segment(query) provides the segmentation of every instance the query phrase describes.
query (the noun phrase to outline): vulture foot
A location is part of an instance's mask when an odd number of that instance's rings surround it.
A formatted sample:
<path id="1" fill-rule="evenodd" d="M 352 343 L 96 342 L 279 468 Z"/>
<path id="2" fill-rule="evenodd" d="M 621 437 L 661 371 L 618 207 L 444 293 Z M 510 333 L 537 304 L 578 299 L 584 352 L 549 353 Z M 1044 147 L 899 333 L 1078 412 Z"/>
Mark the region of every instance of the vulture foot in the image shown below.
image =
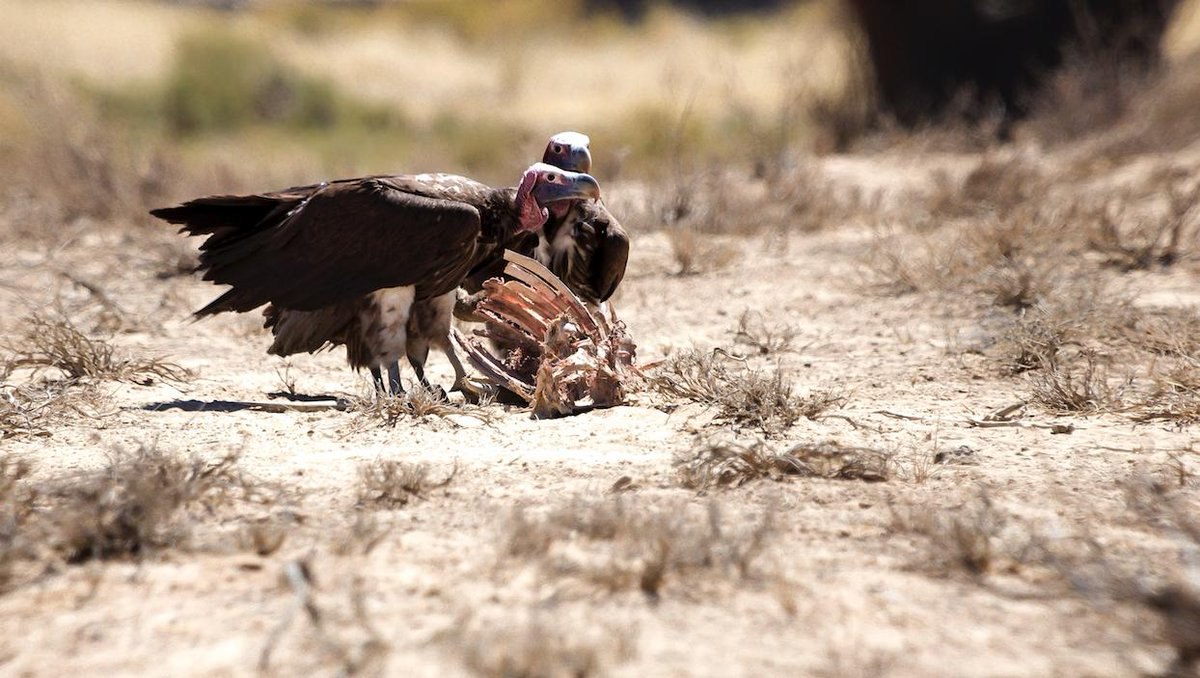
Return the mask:
<path id="1" fill-rule="evenodd" d="M 392 363 L 388 368 L 388 377 L 385 383 L 381 368 L 377 365 L 369 368 L 375 388 L 377 394 L 385 396 L 389 395 L 396 396 L 404 395 L 405 391 L 401 385 L 399 373 L 399 367 L 397 363 Z"/>
<path id="2" fill-rule="evenodd" d="M 504 258 L 510 262 L 505 270 L 512 280 L 490 279 L 484 285 L 485 298 L 480 300 L 475 310 L 486 319 L 485 329 L 475 331 L 475 337 L 466 337 L 454 329 L 452 339 L 477 370 L 501 392 L 507 390 L 532 407 L 533 418 L 549 418 L 573 414 L 600 407 L 609 407 L 624 403 L 626 391 L 638 374 L 634 364 L 636 347 L 610 308 L 595 316 L 569 288 L 537 261 L 508 251 Z M 499 352 L 493 353 L 479 337 L 489 339 Z"/>

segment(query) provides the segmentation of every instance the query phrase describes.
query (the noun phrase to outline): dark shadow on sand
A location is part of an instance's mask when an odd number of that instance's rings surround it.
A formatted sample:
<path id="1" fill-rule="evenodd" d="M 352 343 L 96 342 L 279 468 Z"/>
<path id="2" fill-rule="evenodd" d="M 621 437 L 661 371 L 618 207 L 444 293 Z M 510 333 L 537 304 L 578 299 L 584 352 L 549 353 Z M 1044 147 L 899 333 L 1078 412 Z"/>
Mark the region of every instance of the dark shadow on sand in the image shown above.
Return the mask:
<path id="1" fill-rule="evenodd" d="M 248 411 L 279 413 L 332 410 L 345 411 L 349 405 L 345 400 L 329 397 L 306 396 L 303 401 L 288 403 L 214 400 L 206 401 L 193 399 L 165 401 L 143 405 L 140 409 L 147 411 L 181 410 L 187 412 L 201 412 L 228 413 Z"/>

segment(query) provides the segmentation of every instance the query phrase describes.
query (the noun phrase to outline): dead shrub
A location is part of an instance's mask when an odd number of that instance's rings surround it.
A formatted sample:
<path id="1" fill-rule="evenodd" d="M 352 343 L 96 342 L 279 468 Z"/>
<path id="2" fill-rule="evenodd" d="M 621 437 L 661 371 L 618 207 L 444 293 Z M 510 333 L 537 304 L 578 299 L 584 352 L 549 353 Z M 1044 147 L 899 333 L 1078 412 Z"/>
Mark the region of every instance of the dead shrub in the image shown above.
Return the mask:
<path id="1" fill-rule="evenodd" d="M 382 524 L 373 512 L 366 510 L 356 510 L 353 518 L 345 528 L 336 531 L 334 540 L 331 545 L 331 550 L 334 554 L 342 556 L 357 555 L 369 555 L 390 533 L 393 526 Z"/>
<path id="2" fill-rule="evenodd" d="M 1127 410 L 1132 419 L 1139 422 L 1162 421 L 1169 422 L 1182 426 L 1200 422 L 1200 360 L 1196 359 L 1181 360 L 1167 367 L 1157 366 L 1152 376 L 1152 384 L 1146 392 L 1140 394 L 1128 403 Z"/>
<path id="3" fill-rule="evenodd" d="M 1177 357 L 1193 360 L 1200 359 L 1200 315 L 1195 308 L 1146 309 L 1134 319 L 1125 335 L 1125 339 L 1137 348 L 1157 355 Z"/>
<path id="4" fill-rule="evenodd" d="M 175 520 L 180 511 L 194 505 L 203 505 L 208 509 L 247 494 L 249 486 L 236 467 L 237 455 L 228 455 L 210 463 L 197 458 L 184 460 L 152 448 L 144 447 L 129 455 L 117 455 L 109 467 L 93 475 L 54 484 L 41 489 L 42 496 L 49 509 L 47 518 L 52 531 L 50 538 L 69 563 L 140 556 L 152 551 L 177 545 L 187 539 L 188 521 Z"/>
<path id="5" fill-rule="evenodd" d="M 996 504 L 986 492 L 982 491 L 959 506 L 944 508 L 912 505 L 901 507 L 892 505 L 892 527 L 893 531 L 915 533 L 928 538 L 929 551 L 921 560 L 922 564 L 949 571 L 960 569 L 975 577 L 997 572 L 1011 571 L 1023 565 L 1040 563 L 1043 559 L 1042 540 L 1031 526 L 1017 519 Z"/>
<path id="6" fill-rule="evenodd" d="M 39 369 L 48 368 L 58 369 L 69 381 L 82 379 L 124 381 L 147 385 L 157 378 L 165 381 L 186 382 L 192 378 L 192 373 L 176 364 L 157 358 L 144 359 L 119 356 L 116 348 L 105 340 L 89 337 L 65 318 L 50 319 L 36 314 L 26 320 L 26 330 L 22 338 L 5 347 L 14 354 L 10 363 L 15 367 Z"/>
<path id="7" fill-rule="evenodd" d="M 684 227 L 674 227 L 666 231 L 671 248 L 673 258 L 678 268 L 677 275 L 697 275 L 702 273 L 722 270 L 730 266 L 737 258 L 738 252 L 734 246 Z"/>
<path id="8" fill-rule="evenodd" d="M 605 675 L 617 664 L 631 658 L 635 652 L 635 638 L 633 630 L 567 613 L 565 609 L 551 607 L 520 610 L 505 609 L 501 615 L 475 610 L 463 615 L 443 639 L 461 659 L 468 669 L 480 676 L 507 678 L 516 676 L 577 677 Z"/>
<path id="9" fill-rule="evenodd" d="M 977 165 L 957 185 L 948 175 L 942 174 L 936 184 L 936 189 L 930 200 L 930 210 L 936 217 L 947 218 L 976 217 L 988 215 L 1004 217 L 1033 200 L 1044 196 L 1048 181 L 1041 169 L 1027 158 L 1017 154 L 992 152 L 984 154 Z"/>
<path id="10" fill-rule="evenodd" d="M 797 445 L 783 452 L 776 452 L 761 442 L 750 445 L 724 444 L 709 444 L 679 457 L 675 461 L 681 484 L 688 489 L 702 490 L 717 487 L 737 487 L 749 482 L 764 478 L 779 481 L 792 477 L 809 477 L 877 482 L 889 479 L 891 475 L 890 456 L 883 452 L 867 448 L 845 447 L 834 441 L 826 441 L 821 443 Z"/>
<path id="11" fill-rule="evenodd" d="M 1040 405 L 1052 413 L 1068 414 L 1072 413 L 1085 414 L 1120 411 L 1125 408 L 1124 395 L 1128 385 L 1128 380 L 1117 386 L 1111 385 L 1108 370 L 1094 352 L 1085 351 L 1081 357 L 1082 363 L 1076 362 L 1055 361 L 1032 377 L 1030 400 Z"/>
<path id="12" fill-rule="evenodd" d="M 42 382 L 18 385 L 0 382 L 0 440 L 22 436 L 50 436 L 49 426 L 65 415 L 73 413 L 89 416 L 94 415 L 86 408 L 95 409 L 99 396 L 94 390 L 73 390 L 67 382 Z"/>
<path id="13" fill-rule="evenodd" d="M 163 549 L 181 546 L 188 541 L 196 516 L 189 513 L 196 508 L 210 515 L 232 501 L 259 499 L 259 488 L 236 469 L 236 455 L 228 455 L 210 463 L 197 458 L 185 459 L 143 446 L 133 453 L 117 453 L 106 468 L 69 478 L 36 483 L 27 477 L 28 466 L 6 460 L 0 464 L 0 566 L 6 578 L 0 589 L 11 588 L 19 579 L 32 578 L 53 569 L 57 563 L 75 564 L 93 560 L 141 558 Z"/>
<path id="14" fill-rule="evenodd" d="M 397 508 L 407 505 L 411 500 L 424 498 L 430 490 L 446 487 L 453 479 L 457 473 L 457 464 L 445 479 L 438 481 L 431 481 L 429 477 L 429 467 L 424 464 L 414 464 L 389 460 L 377 459 L 360 465 L 358 470 L 359 478 L 357 505 L 391 509 Z"/>
<path id="15" fill-rule="evenodd" d="M 796 328 L 790 324 L 769 322 L 763 313 L 746 310 L 739 317 L 737 326 L 732 332 L 735 343 L 747 346 L 754 350 L 757 354 L 764 355 L 786 352 L 792 350 L 792 345 L 798 334 Z"/>
<path id="16" fill-rule="evenodd" d="M 384 394 L 373 391 L 364 397 L 352 397 L 348 399 L 348 411 L 357 414 L 357 426 L 362 427 L 370 425 L 393 427 L 402 420 L 427 420 L 431 418 L 453 422 L 454 416 L 465 416 L 485 422 L 493 421 L 496 415 L 486 407 L 470 404 L 452 403 L 445 399 L 441 393 L 434 393 L 419 384 L 400 394 Z M 480 405 L 488 404 L 482 401 Z"/>
<path id="17" fill-rule="evenodd" d="M 1152 172 L 1143 185 L 1107 198 L 1098 207 L 1080 210 L 1078 217 L 1083 221 L 1089 249 L 1103 256 L 1104 264 L 1124 271 L 1145 270 L 1157 265 L 1169 266 L 1177 262 L 1186 254 L 1185 231 L 1194 221 L 1193 213 L 1200 200 L 1200 183 L 1192 182 L 1190 170 L 1173 167 L 1164 167 Z M 1158 209 L 1138 208 L 1139 203 L 1155 201 L 1162 203 Z"/>
<path id="18" fill-rule="evenodd" d="M 1000 346 L 997 356 L 1002 371 L 1009 374 L 1018 374 L 1033 370 L 1039 370 L 1055 364 L 1059 354 L 1073 339 L 1070 325 L 1064 319 L 1036 310 L 1017 318 L 999 340 Z"/>
<path id="19" fill-rule="evenodd" d="M 789 428 L 801 418 L 816 419 L 830 408 L 844 405 L 846 397 L 826 391 L 815 391 L 806 396 L 799 396 L 785 380 L 779 367 L 766 371 L 753 369 L 731 357 L 723 350 L 704 351 L 692 349 L 671 356 L 662 363 L 649 381 L 652 388 L 668 397 L 683 398 L 716 408 L 719 419 L 757 429 L 767 436 L 774 436 Z"/>
<path id="20" fill-rule="evenodd" d="M 618 495 L 600 500 L 577 498 L 543 512 L 520 507 L 509 516 L 502 530 L 502 548 L 505 555 L 536 560 L 544 571 L 563 579 L 579 580 L 609 591 L 639 590 L 651 598 L 658 598 L 672 579 L 691 579 L 706 572 L 744 579 L 750 577 L 774 527 L 772 512 L 768 511 L 755 521 L 739 520 L 733 526 L 722 520 L 720 506 L 711 502 L 702 513 L 689 506 L 656 507 L 629 500 L 626 496 Z"/>

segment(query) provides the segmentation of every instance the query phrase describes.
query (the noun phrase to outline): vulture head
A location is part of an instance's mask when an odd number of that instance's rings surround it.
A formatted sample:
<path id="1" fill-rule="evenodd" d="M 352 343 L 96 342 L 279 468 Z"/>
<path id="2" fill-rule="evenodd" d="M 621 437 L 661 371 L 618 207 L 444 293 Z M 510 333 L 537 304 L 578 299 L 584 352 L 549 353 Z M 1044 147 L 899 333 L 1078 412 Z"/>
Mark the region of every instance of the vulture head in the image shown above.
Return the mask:
<path id="1" fill-rule="evenodd" d="M 551 137 L 544 152 L 542 162 L 570 171 L 588 173 L 591 169 L 591 157 L 589 148 L 590 140 L 588 136 L 581 133 L 568 131 L 557 133 Z"/>
<path id="2" fill-rule="evenodd" d="M 525 171 L 516 192 L 515 205 L 520 216 L 520 231 L 535 231 L 543 226 L 549 215 L 548 205 L 564 201 L 599 200 L 600 190 L 597 180 L 585 173 L 567 171 L 545 163 L 535 163 Z"/>

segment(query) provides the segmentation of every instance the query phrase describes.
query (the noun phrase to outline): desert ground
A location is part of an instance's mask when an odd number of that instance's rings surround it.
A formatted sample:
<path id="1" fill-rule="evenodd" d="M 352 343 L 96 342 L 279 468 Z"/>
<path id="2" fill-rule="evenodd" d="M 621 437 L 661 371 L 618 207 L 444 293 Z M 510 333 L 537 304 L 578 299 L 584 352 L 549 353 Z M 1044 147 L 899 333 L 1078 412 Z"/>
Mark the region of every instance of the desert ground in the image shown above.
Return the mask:
<path id="1" fill-rule="evenodd" d="M 87 156 L 126 147 L 57 113 L 1 157 L 45 188 L 16 182 L 4 199 L 0 282 L 0 674 L 20 676 L 76 675 L 923 676 L 1195 676 L 1200 648 L 1200 284 L 1200 136 L 1177 100 L 1200 101 L 1194 67 L 1177 66 L 1105 132 L 1049 144 L 1031 131 L 1002 146 L 963 141 L 964 130 L 899 133 L 844 154 L 791 153 L 762 165 L 734 162 L 609 176 L 604 201 L 632 234 L 632 259 L 612 306 L 638 346 L 626 404 L 559 419 L 535 420 L 520 406 L 375 397 L 366 376 L 347 369 L 341 349 L 284 359 L 269 355 L 259 313 L 190 319 L 220 289 L 192 275 L 197 245 L 143 215 L 145 209 L 211 191 L 277 187 L 294 172 L 341 171 L 355 156 L 213 170 L 233 141 L 191 142 L 178 165 L 123 150 L 120 162 Z M 566 112 L 552 109 L 497 165 L 523 167 Z M 449 364 L 433 355 L 432 381 L 450 385 Z M 16 43 L 6 62 L 20 73 L 28 42 Z M 45 19 L 32 9 L 23 19 L 37 31 Z M 112 201 L 94 209 L 99 181 Z M 192 20 L 178 9 L 161 26 Z M 39 84 L 21 106 L 48 96 Z M 597 149 L 598 164 L 620 155 Z"/>

